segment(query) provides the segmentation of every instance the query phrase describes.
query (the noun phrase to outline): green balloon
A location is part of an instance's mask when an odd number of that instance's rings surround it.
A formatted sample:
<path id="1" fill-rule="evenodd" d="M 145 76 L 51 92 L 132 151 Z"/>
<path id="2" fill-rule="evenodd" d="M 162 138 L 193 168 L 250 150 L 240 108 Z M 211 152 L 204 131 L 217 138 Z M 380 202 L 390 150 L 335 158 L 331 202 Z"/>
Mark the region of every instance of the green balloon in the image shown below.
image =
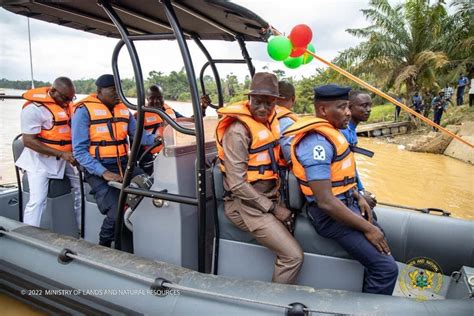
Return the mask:
<path id="1" fill-rule="evenodd" d="M 312 61 L 314 57 L 311 55 L 305 52 L 303 55 L 303 64 L 307 64 Z M 311 43 L 307 46 L 307 50 L 312 51 L 310 52 L 315 53 L 315 49 L 312 43 Z"/>
<path id="2" fill-rule="evenodd" d="M 299 66 L 303 64 L 303 56 L 298 56 L 300 57 L 288 57 L 288 58 L 284 60 L 284 64 L 289 68 L 291 69 L 295 69 L 299 67 Z"/>
<path id="3" fill-rule="evenodd" d="M 277 61 L 281 61 L 287 59 L 290 54 L 292 50 L 292 46 L 291 42 L 287 37 L 283 36 L 273 36 L 269 41 L 267 47 L 267 51 L 270 57 L 275 60 Z"/>

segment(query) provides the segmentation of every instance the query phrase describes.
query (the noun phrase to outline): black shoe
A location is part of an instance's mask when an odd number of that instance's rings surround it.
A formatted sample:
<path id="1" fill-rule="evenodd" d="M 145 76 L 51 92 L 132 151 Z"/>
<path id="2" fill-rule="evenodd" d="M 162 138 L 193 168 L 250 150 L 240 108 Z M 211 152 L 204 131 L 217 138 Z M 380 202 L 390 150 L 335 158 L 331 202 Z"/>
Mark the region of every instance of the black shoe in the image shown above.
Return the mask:
<path id="1" fill-rule="evenodd" d="M 107 247 L 109 247 L 110 249 L 112 241 L 108 240 L 106 241 L 100 240 L 99 243 L 99 245 Z"/>

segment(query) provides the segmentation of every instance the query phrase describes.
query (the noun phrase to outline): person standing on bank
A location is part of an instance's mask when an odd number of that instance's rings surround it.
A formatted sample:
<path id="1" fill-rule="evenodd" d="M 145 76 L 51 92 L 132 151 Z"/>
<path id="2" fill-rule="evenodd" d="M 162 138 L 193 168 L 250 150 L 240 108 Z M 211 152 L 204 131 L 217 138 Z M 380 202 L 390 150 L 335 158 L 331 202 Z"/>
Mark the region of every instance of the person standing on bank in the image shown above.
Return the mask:
<path id="1" fill-rule="evenodd" d="M 421 114 L 423 110 L 423 100 L 419 92 L 415 92 L 414 96 L 412 98 L 412 106 L 417 113 Z"/>
<path id="2" fill-rule="evenodd" d="M 128 150 L 129 144 L 128 140 L 134 137 L 136 130 L 136 120 L 126 106 L 122 104 L 116 90 L 113 75 L 106 74 L 101 76 L 96 80 L 97 92 L 92 94 L 77 102 L 75 113 L 72 120 L 72 140 L 74 155 L 79 163 L 85 170 L 85 179 L 91 187 L 101 213 L 107 216 L 103 222 L 99 236 L 99 244 L 110 247 L 114 238 L 115 224 L 120 190 L 107 185 L 108 181 L 122 182 L 128 159 Z M 149 145 L 153 144 L 155 137 L 144 133 L 141 140 L 142 144 Z M 134 176 L 143 173 L 139 168 L 134 168 Z"/>
<path id="3" fill-rule="evenodd" d="M 339 130 L 347 127 L 351 116 L 349 108 L 348 95 L 350 88 L 331 84 L 315 88 L 314 106 L 317 118 L 300 119 L 286 131 L 284 135 L 295 135 L 291 149 L 293 172 L 300 182 L 300 186 L 309 203 L 307 210 L 308 216 L 318 234 L 324 237 L 333 239 L 353 257 L 365 266 L 365 271 L 363 291 L 369 293 L 391 295 L 397 279 L 398 269 L 382 230 L 371 216 L 371 210 L 365 199 L 355 190 L 356 182 L 356 174 L 354 156 L 346 139 Z M 368 219 L 361 216 L 365 212 L 369 214 Z"/>
<path id="4" fill-rule="evenodd" d="M 398 122 L 400 119 L 400 117 L 401 107 L 397 105 L 395 105 L 395 111 L 394 118 L 394 122 Z M 403 103 L 403 99 L 399 96 L 396 96 L 395 98 L 398 102 Z"/>
<path id="5" fill-rule="evenodd" d="M 80 203 L 79 180 L 74 171 L 75 160 L 72 154 L 70 120 L 69 105 L 75 98 L 75 88 L 71 80 L 66 77 L 57 77 L 51 87 L 44 87 L 29 90 L 23 94 L 23 98 L 27 100 L 21 112 L 21 121 L 22 139 L 25 147 L 15 165 L 26 171 L 30 190 L 30 197 L 24 211 L 23 222 L 27 224 L 40 227 L 42 214 L 45 208 L 50 179 L 63 179 L 64 175 L 68 176 L 75 196 L 74 207 L 78 228 L 80 224 Z"/>
<path id="6" fill-rule="evenodd" d="M 457 80 L 457 85 L 456 102 L 457 106 L 459 106 L 463 105 L 464 101 L 464 94 L 466 86 L 468 86 L 469 82 L 469 79 L 465 76 L 462 74 L 461 74 L 458 81 Z"/>
<path id="7" fill-rule="evenodd" d="M 434 97 L 431 104 L 433 109 L 434 115 L 433 122 L 439 125 L 440 125 L 442 116 L 445 111 L 447 110 L 449 101 L 446 99 L 444 91 L 440 91 L 438 96 Z M 435 131 L 438 129 L 434 128 L 432 129 Z"/>
<path id="8" fill-rule="evenodd" d="M 469 97 L 469 106 L 472 107 L 474 103 L 474 78 L 471 78 L 470 82 Z"/>
<path id="9" fill-rule="evenodd" d="M 292 228 L 292 216 L 291 211 L 281 205 L 278 198 L 278 180 L 279 176 L 277 160 L 280 153 L 280 147 L 278 143 L 280 136 L 280 129 L 274 108 L 279 96 L 277 76 L 270 73 L 261 72 L 255 74 L 251 83 L 248 101 L 227 106 L 218 110 L 218 114 L 222 115 L 216 129 L 216 140 L 221 167 L 224 176 L 225 204 L 225 215 L 232 223 L 242 230 L 250 232 L 260 244 L 271 250 L 277 255 L 272 278 L 272 282 L 291 284 L 295 282 L 303 261 L 303 252 L 299 244 L 290 232 Z"/>
<path id="10" fill-rule="evenodd" d="M 371 157 L 375 154 L 374 153 L 363 148 L 357 147 L 358 142 L 357 131 L 356 129 L 360 122 L 366 122 L 370 116 L 372 104 L 372 100 L 369 94 L 358 90 L 349 92 L 349 108 L 351 112 L 351 118 L 346 129 L 340 130 L 348 142 L 352 151 L 358 153 Z M 375 195 L 365 190 L 356 168 L 357 188 L 360 194 L 365 198 L 372 209 L 376 206 L 377 203 Z"/>

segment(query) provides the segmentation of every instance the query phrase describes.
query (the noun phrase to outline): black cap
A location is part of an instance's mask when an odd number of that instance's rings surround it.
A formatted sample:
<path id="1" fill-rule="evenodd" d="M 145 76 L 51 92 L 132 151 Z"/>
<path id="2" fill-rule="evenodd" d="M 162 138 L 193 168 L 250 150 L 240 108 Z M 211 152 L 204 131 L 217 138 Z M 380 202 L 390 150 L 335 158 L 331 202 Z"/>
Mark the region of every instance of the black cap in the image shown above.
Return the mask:
<path id="1" fill-rule="evenodd" d="M 350 87 L 346 87 L 340 86 L 333 84 L 329 84 L 327 85 L 320 86 L 314 88 L 314 100 L 317 101 L 327 101 L 344 100 L 348 100 L 349 98 L 349 93 L 352 89 Z"/>
<path id="2" fill-rule="evenodd" d="M 109 74 L 103 74 L 105 75 L 101 75 L 95 82 L 96 86 L 100 88 L 106 88 L 108 87 L 115 86 L 114 78 L 113 75 Z"/>

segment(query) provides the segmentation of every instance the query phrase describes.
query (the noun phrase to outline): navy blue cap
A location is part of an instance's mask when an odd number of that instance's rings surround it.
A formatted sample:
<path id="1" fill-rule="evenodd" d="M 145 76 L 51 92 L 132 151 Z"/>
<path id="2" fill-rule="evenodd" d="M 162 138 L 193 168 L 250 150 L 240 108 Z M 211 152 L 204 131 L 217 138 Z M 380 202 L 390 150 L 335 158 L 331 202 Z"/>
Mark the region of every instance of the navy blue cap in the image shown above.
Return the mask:
<path id="1" fill-rule="evenodd" d="M 349 93 L 352 89 L 349 87 L 339 86 L 335 84 L 330 84 L 321 86 L 314 88 L 314 101 L 324 101 L 345 100 L 349 100 Z"/>
<path id="2" fill-rule="evenodd" d="M 113 75 L 109 74 L 103 74 L 105 75 L 101 75 L 95 82 L 96 86 L 100 88 L 106 88 L 108 87 L 115 86 L 114 78 Z"/>

